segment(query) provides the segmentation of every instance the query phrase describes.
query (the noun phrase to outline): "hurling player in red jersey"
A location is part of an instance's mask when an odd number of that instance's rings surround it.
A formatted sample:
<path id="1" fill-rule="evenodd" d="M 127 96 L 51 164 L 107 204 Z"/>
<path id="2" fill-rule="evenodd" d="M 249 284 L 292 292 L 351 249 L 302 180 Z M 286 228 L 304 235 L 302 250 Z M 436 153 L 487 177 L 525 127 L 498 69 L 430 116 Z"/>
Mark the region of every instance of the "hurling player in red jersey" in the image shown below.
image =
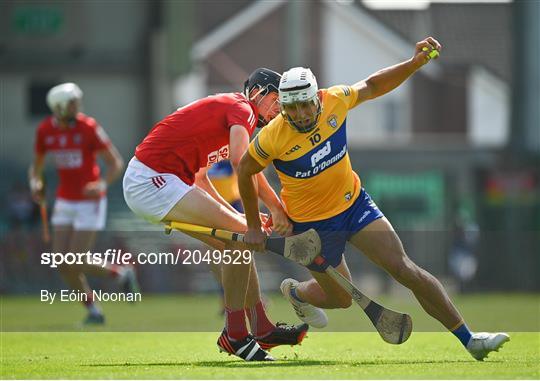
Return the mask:
<path id="1" fill-rule="evenodd" d="M 249 144 L 250 137 L 256 127 L 266 125 L 279 111 L 278 95 L 279 73 L 261 67 L 253 72 L 244 85 L 244 92 L 218 94 L 201 99 L 180 108 L 156 124 L 135 151 L 135 156 L 129 163 L 123 180 L 125 202 L 138 215 L 154 223 L 165 221 L 178 221 L 244 233 L 247 229 L 245 217 L 220 196 L 208 178 L 207 171 L 213 164 L 228 158 L 235 169 Z M 306 324 L 298 326 L 274 325 L 267 316 L 260 298 L 259 284 L 254 262 L 247 264 L 222 265 L 218 274 L 223 286 L 226 315 L 226 326 L 218 340 L 220 349 L 249 361 L 265 361 L 273 359 L 265 350 L 277 345 L 300 343 L 308 329 Z M 273 219 L 273 229 L 283 235 L 290 233 L 290 224 L 280 201 L 262 173 L 256 178 L 259 196 L 271 212 Z M 218 249 L 225 249 L 225 244 L 207 237 L 195 236 L 200 240 Z M 253 337 L 248 332 L 245 317 L 247 313 Z"/>
<path id="2" fill-rule="evenodd" d="M 54 156 L 59 178 L 59 183 L 56 193 L 56 199 L 51 220 L 53 227 L 52 252 L 57 253 L 84 253 L 91 250 L 96 236 L 96 232 L 104 228 L 106 217 L 106 187 L 119 177 L 123 168 L 123 159 L 102 128 L 94 119 L 79 112 L 81 106 L 82 92 L 75 83 L 65 83 L 54 87 L 47 93 L 47 103 L 53 113 L 41 122 L 37 130 L 34 161 L 29 171 L 29 181 L 34 200 L 39 203 L 44 202 L 43 170 L 46 153 Z M 69 265 L 63 264 L 58 267 L 63 278 L 71 289 L 86 293 L 87 299 L 84 303 L 88 310 L 88 315 L 84 323 L 99 324 L 104 323 L 104 317 L 99 306 L 94 301 L 85 274 L 97 276 L 113 276 L 129 291 L 137 288 L 135 276 L 133 268 L 85 263 Z M 97 155 L 104 160 L 107 169 L 105 174 L 102 178 L 96 160 Z"/>

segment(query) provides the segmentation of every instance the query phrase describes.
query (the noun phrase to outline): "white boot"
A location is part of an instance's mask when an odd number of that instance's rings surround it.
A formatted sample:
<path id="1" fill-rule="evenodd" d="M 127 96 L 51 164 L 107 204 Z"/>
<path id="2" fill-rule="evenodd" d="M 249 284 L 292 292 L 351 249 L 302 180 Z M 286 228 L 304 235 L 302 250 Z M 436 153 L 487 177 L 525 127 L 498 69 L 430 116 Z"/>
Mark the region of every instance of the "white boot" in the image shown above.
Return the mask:
<path id="1" fill-rule="evenodd" d="M 304 322 L 316 328 L 323 328 L 328 324 L 328 319 L 325 313 L 322 309 L 305 302 L 300 302 L 291 295 L 291 289 L 296 287 L 299 283 L 298 281 L 289 278 L 282 281 L 280 288 L 284 296 L 292 305 L 298 317 Z"/>
<path id="2" fill-rule="evenodd" d="M 509 334 L 503 333 L 491 333 L 482 332 L 478 333 L 473 333 L 471 338 L 468 343 L 466 347 L 467 349 L 476 360 L 483 361 L 487 357 L 490 352 L 494 351 L 498 351 L 503 345 L 505 343 L 510 340 Z"/>

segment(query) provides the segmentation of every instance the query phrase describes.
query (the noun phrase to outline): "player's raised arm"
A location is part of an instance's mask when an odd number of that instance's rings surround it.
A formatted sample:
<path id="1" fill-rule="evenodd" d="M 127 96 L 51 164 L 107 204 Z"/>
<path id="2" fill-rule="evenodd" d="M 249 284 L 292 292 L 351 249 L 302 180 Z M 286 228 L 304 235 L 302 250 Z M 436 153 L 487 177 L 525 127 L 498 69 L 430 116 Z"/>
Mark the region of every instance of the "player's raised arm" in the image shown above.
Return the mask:
<path id="1" fill-rule="evenodd" d="M 367 100 L 379 97 L 391 91 L 400 85 L 422 66 L 429 62 L 431 58 L 437 58 L 442 47 L 438 41 L 431 37 L 427 38 L 417 43 L 415 47 L 415 51 L 413 57 L 408 60 L 392 66 L 382 69 L 371 75 L 368 78 L 354 84 L 352 87 L 358 91 L 357 102 L 352 106 L 354 107 Z"/>

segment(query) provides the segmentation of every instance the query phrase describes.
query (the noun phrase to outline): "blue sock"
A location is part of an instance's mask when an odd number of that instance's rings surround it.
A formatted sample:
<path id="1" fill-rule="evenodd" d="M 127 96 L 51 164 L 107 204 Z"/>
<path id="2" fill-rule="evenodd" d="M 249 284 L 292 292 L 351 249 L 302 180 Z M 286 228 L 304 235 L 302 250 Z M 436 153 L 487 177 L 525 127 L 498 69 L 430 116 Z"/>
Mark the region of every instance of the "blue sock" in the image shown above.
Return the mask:
<path id="1" fill-rule="evenodd" d="M 467 345 L 472 335 L 469 329 L 465 323 L 462 323 L 459 327 L 452 331 L 452 332 L 461 342 L 465 347 Z"/>
<path id="2" fill-rule="evenodd" d="M 305 303 L 305 301 L 300 298 L 297 294 L 296 292 L 296 288 L 295 287 L 291 287 L 290 291 L 290 295 L 296 300 L 301 303 Z"/>

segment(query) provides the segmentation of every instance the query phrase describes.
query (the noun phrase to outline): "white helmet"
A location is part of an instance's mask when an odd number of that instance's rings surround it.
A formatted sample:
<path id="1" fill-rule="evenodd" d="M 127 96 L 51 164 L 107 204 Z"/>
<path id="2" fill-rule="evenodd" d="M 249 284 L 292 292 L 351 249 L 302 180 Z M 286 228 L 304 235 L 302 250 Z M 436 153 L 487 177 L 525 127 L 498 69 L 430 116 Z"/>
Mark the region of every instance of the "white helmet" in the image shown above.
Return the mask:
<path id="1" fill-rule="evenodd" d="M 52 112 L 60 116 L 64 116 L 67 110 L 67 106 L 70 101 L 75 100 L 81 100 L 83 95 L 82 91 L 77 84 L 73 83 L 64 83 L 51 88 L 47 94 L 47 103 Z"/>
<path id="2" fill-rule="evenodd" d="M 317 124 L 320 115 L 322 110 L 318 95 L 318 85 L 315 77 L 309 68 L 295 67 L 285 72 L 282 76 L 279 86 L 279 97 L 282 114 L 294 128 L 303 133 L 313 130 Z"/>

